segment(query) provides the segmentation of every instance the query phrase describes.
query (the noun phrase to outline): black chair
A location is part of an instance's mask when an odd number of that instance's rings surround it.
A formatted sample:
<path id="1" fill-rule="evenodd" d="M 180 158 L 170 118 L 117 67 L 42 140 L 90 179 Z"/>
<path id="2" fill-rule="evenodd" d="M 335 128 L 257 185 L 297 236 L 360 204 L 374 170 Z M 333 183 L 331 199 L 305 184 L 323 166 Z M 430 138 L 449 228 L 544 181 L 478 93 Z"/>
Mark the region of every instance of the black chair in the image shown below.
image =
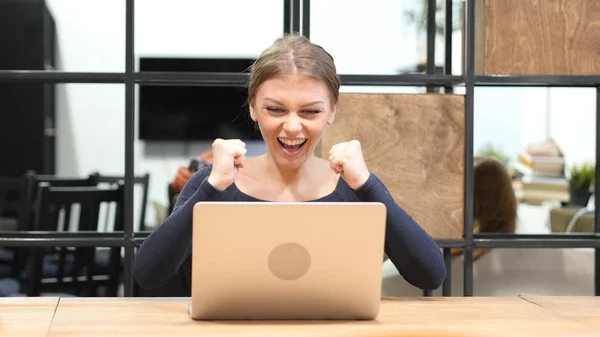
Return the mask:
<path id="1" fill-rule="evenodd" d="M 146 231 L 147 227 L 145 223 L 148 194 L 150 178 L 150 174 L 147 173 L 141 176 L 134 176 L 133 182 L 134 186 L 141 186 L 142 190 L 142 199 L 139 222 L 139 231 Z M 90 175 L 91 182 L 95 185 L 100 186 L 106 185 L 110 186 L 116 184 L 125 184 L 125 176 L 103 175 L 98 172 L 96 172 Z M 96 253 L 97 257 L 97 264 L 100 272 L 105 272 L 109 269 L 110 263 L 110 256 L 108 250 L 102 248 L 98 248 Z M 123 266 L 119 272 L 123 272 Z"/>
<path id="2" fill-rule="evenodd" d="M 32 181 L 26 176 L 22 177 L 0 177 L 0 231 L 15 231 L 26 230 L 28 225 L 27 220 L 27 201 L 30 197 L 33 186 Z M 0 247 L 0 297 L 13 295 L 21 290 L 21 286 L 18 280 L 19 268 L 20 262 L 23 255 L 23 248 L 4 247 Z"/>
<path id="3" fill-rule="evenodd" d="M 105 286 L 107 290 L 107 296 L 117 296 L 121 266 L 121 247 L 110 248 L 108 265 L 104 274 L 97 271 L 96 247 L 61 247 L 58 251 L 41 248 L 34 248 L 28 261 L 28 276 L 26 286 L 26 296 L 39 296 L 43 292 L 64 291 L 71 292 L 76 295 L 96 296 L 98 287 Z M 122 214 L 123 208 L 124 190 L 122 184 L 107 188 L 101 188 L 94 186 L 62 187 L 56 187 L 46 183 L 41 183 L 38 188 L 36 205 L 35 209 L 36 217 L 34 224 L 34 231 L 56 231 L 63 230 L 60 226 L 60 212 L 64 214 L 63 219 L 67 219 L 73 205 L 80 204 L 80 210 L 77 231 L 97 232 L 101 205 L 105 203 L 116 203 L 114 231 L 123 231 L 123 219 Z M 55 253 L 64 257 L 68 254 L 74 258 L 71 264 L 59 263 L 55 278 L 44 274 L 45 256 Z M 72 266 L 68 271 L 64 268 L 68 265 Z"/>
<path id="4" fill-rule="evenodd" d="M 60 177 L 53 175 L 38 174 L 34 171 L 30 171 L 25 174 L 24 178 L 27 182 L 27 194 L 22 202 L 22 214 L 19 220 L 21 224 L 18 230 L 25 231 L 33 230 L 35 220 L 37 216 L 36 204 L 39 198 L 39 188 L 40 184 L 46 184 L 53 187 L 92 187 L 96 183 L 89 177 L 84 178 L 74 177 Z M 69 249 L 62 247 L 58 247 L 52 250 L 49 250 L 44 258 L 43 271 L 44 277 L 56 277 L 59 269 L 66 270 L 70 269 L 74 256 L 68 253 Z M 21 283 L 26 284 L 29 278 L 26 266 L 31 248 L 24 249 L 20 248 L 15 258 L 14 267 L 16 277 Z M 70 212 L 66 212 L 63 223 L 68 224 L 70 221 Z"/>
<path id="5" fill-rule="evenodd" d="M 28 213 L 27 208 L 27 202 L 32 192 L 33 184 L 27 175 L 22 177 L 0 177 L 0 231 L 16 231 L 27 230 L 29 225 L 27 218 Z M 18 275 L 19 248 L 10 248 L 0 247 L 0 277 L 17 277 Z"/>
<path id="6" fill-rule="evenodd" d="M 31 190 L 26 201 L 24 208 L 28 210 L 27 217 L 22 220 L 32 224 L 36 217 L 35 208 L 38 197 L 39 188 L 40 184 L 45 183 L 53 187 L 77 187 L 96 186 L 95 181 L 90 177 L 81 178 L 79 177 L 61 177 L 53 175 L 36 174 L 35 171 L 30 171 L 26 174 L 26 178 L 30 181 Z"/>
<path id="7" fill-rule="evenodd" d="M 135 176 L 133 182 L 135 186 L 141 186 L 142 190 L 142 200 L 139 223 L 139 230 L 144 231 L 148 229 L 145 223 L 146 211 L 148 199 L 148 194 L 150 178 L 150 174 L 147 173 L 142 176 Z M 96 172 L 90 175 L 91 182 L 95 185 L 108 184 L 106 185 L 119 184 L 125 184 L 125 176 L 114 176 L 102 175 Z"/>
<path id="8" fill-rule="evenodd" d="M 95 187 L 100 186 L 105 187 L 118 186 L 124 184 L 125 176 L 108 176 L 98 173 L 94 173 L 85 178 L 77 177 L 61 177 L 53 175 L 44 175 L 38 174 L 34 171 L 30 171 L 27 175 L 33 190 L 29 194 L 24 208 L 29 210 L 25 219 L 26 223 L 32 223 L 36 216 L 36 210 L 35 206 L 38 199 L 37 191 L 36 187 L 42 183 L 45 183 L 53 187 Z M 59 276 L 58 273 L 70 272 L 73 267 L 74 255 L 74 249 L 67 247 L 58 247 L 53 251 L 46 251 L 43 266 L 43 274 L 45 278 L 54 278 Z M 147 202 L 149 181 L 150 175 L 146 175 L 134 177 L 134 184 L 142 186 L 143 197 L 140 221 L 140 227 L 142 231 L 146 229 L 144 222 Z M 97 271 L 103 273 L 108 273 L 110 270 L 110 251 L 104 247 L 100 247 L 96 249 Z M 24 269 L 24 263 L 20 262 L 16 268 L 20 271 L 20 282 L 27 284 L 28 280 L 28 270 Z M 65 219 L 61 222 L 69 225 L 71 212 L 64 212 Z M 24 262 L 27 258 L 26 252 L 23 257 L 19 260 Z M 104 218 L 108 219 L 108 215 Z"/>
<path id="9" fill-rule="evenodd" d="M 19 225 L 23 225 L 26 212 L 26 200 L 29 199 L 32 191 L 32 182 L 27 175 L 22 177 L 0 177 L 0 230 L 5 231 L 13 231 L 20 230 Z"/>

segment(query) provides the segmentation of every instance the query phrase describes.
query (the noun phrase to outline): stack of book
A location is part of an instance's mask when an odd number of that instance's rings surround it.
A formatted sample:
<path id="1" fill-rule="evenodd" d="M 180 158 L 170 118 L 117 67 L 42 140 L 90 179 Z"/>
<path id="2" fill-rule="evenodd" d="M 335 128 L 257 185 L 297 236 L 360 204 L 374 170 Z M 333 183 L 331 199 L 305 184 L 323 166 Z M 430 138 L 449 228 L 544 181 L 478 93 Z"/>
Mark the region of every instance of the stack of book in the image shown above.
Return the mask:
<path id="1" fill-rule="evenodd" d="M 569 190 L 568 181 L 565 175 L 565 162 L 563 154 L 552 140 L 542 144 L 534 144 L 527 147 L 519 156 L 518 160 L 514 165 L 514 169 L 519 173 L 520 179 L 520 187 L 518 191 L 520 199 L 530 202 L 539 203 L 546 201 L 552 201 L 567 202 L 569 199 Z"/>

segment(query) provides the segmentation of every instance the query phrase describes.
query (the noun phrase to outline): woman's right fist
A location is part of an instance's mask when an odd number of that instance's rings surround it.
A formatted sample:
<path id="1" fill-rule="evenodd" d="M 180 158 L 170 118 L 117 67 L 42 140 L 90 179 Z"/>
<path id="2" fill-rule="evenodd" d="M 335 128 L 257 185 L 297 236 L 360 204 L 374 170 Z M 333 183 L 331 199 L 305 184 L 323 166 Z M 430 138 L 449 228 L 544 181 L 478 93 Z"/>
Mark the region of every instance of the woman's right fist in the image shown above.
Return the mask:
<path id="1" fill-rule="evenodd" d="M 225 140 L 220 138 L 213 141 L 212 148 L 213 158 L 212 169 L 207 181 L 218 190 L 224 190 L 230 186 L 236 179 L 239 168 L 243 168 L 246 152 L 247 152 L 245 143 L 238 139 Z"/>

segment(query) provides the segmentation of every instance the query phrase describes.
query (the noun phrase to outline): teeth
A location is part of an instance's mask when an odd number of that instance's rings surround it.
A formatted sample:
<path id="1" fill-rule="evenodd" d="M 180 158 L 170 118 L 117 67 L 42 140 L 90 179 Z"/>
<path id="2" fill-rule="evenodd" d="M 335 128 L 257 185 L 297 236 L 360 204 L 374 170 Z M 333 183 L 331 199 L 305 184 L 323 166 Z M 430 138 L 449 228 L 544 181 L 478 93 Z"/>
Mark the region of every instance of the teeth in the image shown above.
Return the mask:
<path id="1" fill-rule="evenodd" d="M 279 138 L 280 141 L 284 144 L 290 146 L 294 146 L 299 145 L 305 142 L 306 140 L 307 139 L 301 140 L 290 140 Z"/>

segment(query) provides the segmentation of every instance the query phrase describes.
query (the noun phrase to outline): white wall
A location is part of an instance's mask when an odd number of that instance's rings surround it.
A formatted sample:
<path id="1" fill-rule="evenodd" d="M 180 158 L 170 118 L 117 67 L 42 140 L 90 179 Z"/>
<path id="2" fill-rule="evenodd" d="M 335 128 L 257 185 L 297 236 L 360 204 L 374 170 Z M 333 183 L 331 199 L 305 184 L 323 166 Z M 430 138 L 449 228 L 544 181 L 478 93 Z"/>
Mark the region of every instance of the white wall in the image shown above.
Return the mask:
<path id="1" fill-rule="evenodd" d="M 525 121 L 522 107 L 525 101 L 524 97 L 526 93 L 523 89 L 515 88 L 503 88 L 475 87 L 474 112 L 474 150 L 476 154 L 483 147 L 490 143 L 499 147 L 509 155 L 514 156 L 522 149 L 524 142 L 522 131 L 525 125 Z"/>
<path id="2" fill-rule="evenodd" d="M 168 2 L 156 0 L 136 1 L 135 34 L 135 58 L 142 56 L 224 56 L 255 57 L 282 33 L 283 5 L 281 0 L 173 0 Z M 424 54 L 415 29 L 406 24 L 402 11 L 421 1 L 371 0 L 368 7 L 364 3 L 341 0 L 312 0 L 311 39 L 325 47 L 334 57 L 340 73 L 369 74 L 389 74 L 412 67 Z M 125 162 L 124 151 L 124 86 L 119 84 L 65 84 L 58 87 L 57 118 L 58 173 L 62 175 L 84 175 L 97 171 L 108 174 L 123 174 Z M 123 0 L 47 0 L 57 26 L 59 70 L 71 71 L 123 72 L 125 68 L 125 5 Z M 530 134 L 532 127 L 546 124 L 543 118 L 546 114 L 547 89 L 477 88 L 475 106 L 475 151 L 489 141 L 502 146 L 510 155 L 516 155 L 527 141 L 543 140 L 545 134 L 538 130 Z M 565 147 L 570 160 L 593 158 L 594 120 L 590 119 L 595 109 L 593 94 L 552 89 L 550 99 L 552 104 L 550 130 Z M 149 172 L 151 176 L 149 201 L 166 204 L 166 186 L 180 165 L 186 165 L 189 158 L 209 149 L 209 143 L 146 143 L 135 141 L 135 173 Z M 345 88 L 341 91 L 418 92 L 415 88 Z M 460 33 L 455 33 L 453 54 L 455 74 L 460 70 Z M 249 144 L 251 156 L 265 150 L 260 142 Z M 149 205 L 147 221 L 152 225 L 154 213 Z M 438 44 L 438 55 L 444 52 Z"/>
<path id="3" fill-rule="evenodd" d="M 569 164 L 595 161 L 596 107 L 596 90 L 593 88 L 549 88 L 547 97 L 549 104 L 549 125 L 550 135 L 555 138 L 561 147 L 565 154 L 565 158 Z"/>
<path id="4" fill-rule="evenodd" d="M 554 139 L 565 154 L 567 168 L 576 163 L 595 161 L 595 153 L 596 97 L 594 88 L 484 88 L 478 87 L 476 91 L 475 100 L 475 137 L 474 142 L 475 150 L 489 142 L 500 145 L 509 155 L 516 156 L 528 144 L 542 142 L 550 138 Z"/>

